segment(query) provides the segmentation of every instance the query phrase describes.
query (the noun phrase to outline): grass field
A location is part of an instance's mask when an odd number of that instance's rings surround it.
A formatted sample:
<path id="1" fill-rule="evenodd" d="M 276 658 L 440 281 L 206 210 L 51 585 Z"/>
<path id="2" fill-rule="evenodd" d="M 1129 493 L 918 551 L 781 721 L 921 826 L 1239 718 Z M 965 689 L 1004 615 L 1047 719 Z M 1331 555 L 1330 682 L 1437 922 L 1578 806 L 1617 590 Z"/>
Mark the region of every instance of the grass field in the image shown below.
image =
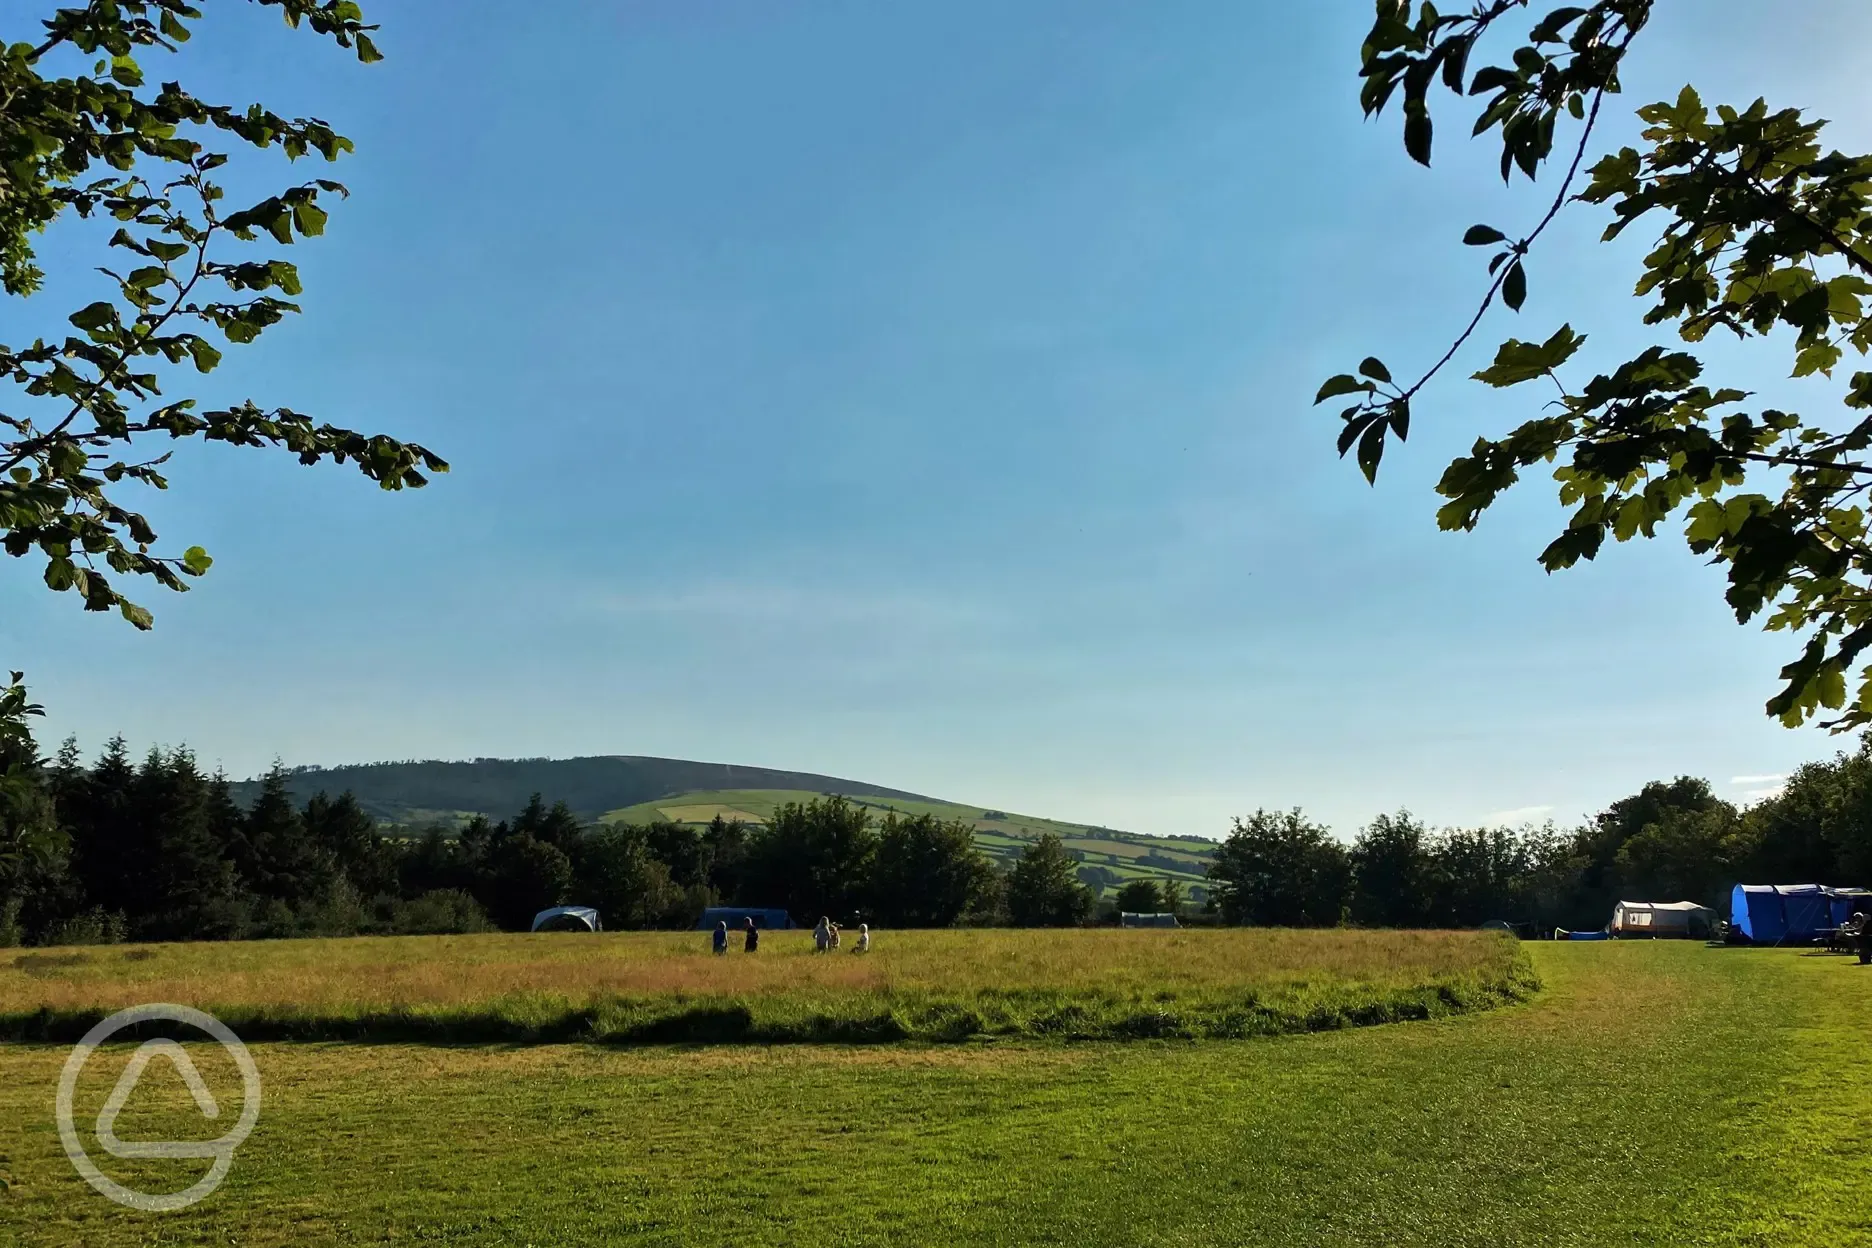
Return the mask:
<path id="1" fill-rule="evenodd" d="M 1099 1038 L 1270 1034 L 1431 1016 L 1520 998 L 1533 986 L 1519 946 L 1505 937 L 1476 933 L 1245 930 L 944 931 L 880 932 L 871 953 L 817 955 L 806 932 L 769 932 L 756 955 L 713 956 L 706 933 L 508 934 L 82 948 L 17 952 L 0 961 L 0 1037 L 75 1039 L 100 1017 L 126 1005 L 159 1000 L 205 1008 L 249 1037 L 633 1042 L 687 1040 L 839 1041 L 962 1040 L 977 1036 Z"/>
<path id="2" fill-rule="evenodd" d="M 174 1215 L 133 1214 L 92 1195 L 62 1156 L 51 1121 L 51 1092 L 67 1050 L 59 1045 L 0 1045 L 0 1242 L 25 1246 L 442 1244 L 461 1245 L 1192 1245 L 1842 1245 L 1872 1242 L 1872 1085 L 1863 1022 L 1872 1012 L 1872 973 L 1841 957 L 1635 942 L 1528 947 L 1546 987 L 1529 1004 L 1421 1023 L 1242 1041 L 657 1048 L 266 1044 L 254 1048 L 266 1081 L 264 1109 L 225 1186 L 205 1203 Z M 203 1134 L 180 1086 L 164 1084 L 120 1120 L 124 1139 Z M 175 1191 L 177 1162 L 110 1162 L 115 1176 Z M 109 1089 L 108 1071 L 79 1099 L 82 1122 Z M 232 1084 L 203 1054 L 202 1068 L 219 1095 Z"/>

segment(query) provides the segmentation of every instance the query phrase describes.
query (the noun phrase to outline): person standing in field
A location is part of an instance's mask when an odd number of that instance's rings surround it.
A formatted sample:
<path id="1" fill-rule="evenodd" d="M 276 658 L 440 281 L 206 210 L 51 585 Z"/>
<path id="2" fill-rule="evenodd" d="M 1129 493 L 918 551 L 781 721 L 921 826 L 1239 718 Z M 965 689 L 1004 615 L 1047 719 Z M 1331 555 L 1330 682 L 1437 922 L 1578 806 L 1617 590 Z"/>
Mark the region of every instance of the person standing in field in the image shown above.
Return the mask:
<path id="1" fill-rule="evenodd" d="M 725 921 L 719 921 L 712 937 L 713 951 L 718 956 L 726 954 L 728 945 L 728 936 Z"/>
<path id="2" fill-rule="evenodd" d="M 746 920 L 744 948 L 744 952 L 751 953 L 758 951 L 759 933 L 755 919 L 750 915 Z"/>
<path id="3" fill-rule="evenodd" d="M 840 932 L 837 924 L 828 924 L 828 936 L 829 948 L 836 951 L 840 946 Z"/>
<path id="4" fill-rule="evenodd" d="M 829 942 L 829 919 L 823 916 L 813 930 L 816 952 L 826 952 Z"/>
<path id="5" fill-rule="evenodd" d="M 867 953 L 870 946 L 870 936 L 868 924 L 861 923 L 859 935 L 853 951 L 855 953 Z"/>

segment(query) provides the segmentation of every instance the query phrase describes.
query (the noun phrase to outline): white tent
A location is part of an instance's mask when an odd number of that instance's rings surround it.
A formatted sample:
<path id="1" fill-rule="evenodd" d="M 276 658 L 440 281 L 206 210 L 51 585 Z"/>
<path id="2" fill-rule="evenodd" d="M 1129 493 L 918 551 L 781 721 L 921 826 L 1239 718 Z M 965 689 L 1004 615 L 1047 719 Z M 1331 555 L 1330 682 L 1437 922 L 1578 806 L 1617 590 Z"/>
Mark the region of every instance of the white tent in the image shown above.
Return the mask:
<path id="1" fill-rule="evenodd" d="M 1607 929 L 1613 936 L 1634 937 L 1684 937 L 1707 934 L 1713 926 L 1717 915 L 1709 908 L 1689 901 L 1667 902 L 1621 901 L 1616 905 L 1612 919 Z"/>
<path id="2" fill-rule="evenodd" d="M 582 906 L 558 906 L 541 911 L 535 916 L 530 930 L 536 932 L 545 924 L 561 917 L 569 918 L 583 924 L 587 930 L 596 932 L 603 928 L 598 913 L 594 908 Z"/>

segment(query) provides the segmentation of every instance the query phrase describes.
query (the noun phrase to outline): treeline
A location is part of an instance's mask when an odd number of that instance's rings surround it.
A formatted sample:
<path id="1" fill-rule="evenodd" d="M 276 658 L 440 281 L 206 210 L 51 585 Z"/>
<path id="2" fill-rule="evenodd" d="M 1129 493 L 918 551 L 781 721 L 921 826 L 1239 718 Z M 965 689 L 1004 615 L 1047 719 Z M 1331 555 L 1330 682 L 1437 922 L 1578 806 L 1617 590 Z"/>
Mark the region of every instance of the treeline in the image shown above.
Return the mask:
<path id="1" fill-rule="evenodd" d="M 475 819 L 459 830 L 384 830 L 348 793 L 295 803 L 283 769 L 265 776 L 251 805 L 242 807 L 225 777 L 206 775 L 187 750 L 156 751 L 134 764 L 118 739 L 87 767 L 71 742 L 42 764 L 21 737 L 0 747 L 0 945 L 527 929 L 538 911 L 560 904 L 592 905 L 610 928 L 690 927 L 708 904 L 782 907 L 806 922 L 823 915 L 902 928 L 974 923 L 1067 924 L 1085 921 L 1094 911 L 1093 894 L 1076 880 L 1074 863 L 1056 838 L 1046 838 L 1003 876 L 976 847 L 971 824 L 888 813 L 881 821 L 839 796 L 784 806 L 763 826 L 714 820 L 706 829 L 674 824 L 586 826 L 563 801 L 549 805 L 537 795 L 510 820 Z"/>
<path id="2" fill-rule="evenodd" d="M 1693 900 L 1726 914 L 1729 894 L 1736 882 L 1861 885 L 1872 881 L 1872 737 L 1855 752 L 1799 767 L 1778 794 L 1744 808 L 1717 797 L 1705 780 L 1689 777 L 1650 783 L 1572 830 L 1555 828 L 1431 830 L 1406 812 L 1378 817 L 1346 844 L 1299 811 L 1260 811 L 1236 822 L 1211 868 L 1212 904 L 1224 922 L 1302 926 L 1349 924 L 1392 927 L 1469 927 L 1500 920 L 1539 932 L 1557 927 L 1586 930 L 1604 927 L 1617 900 Z"/>
<path id="3" fill-rule="evenodd" d="M 0 945 L 526 929 L 537 911 L 559 904 L 594 905 L 609 928 L 688 927 L 713 903 L 782 908 L 804 923 L 823 915 L 892 927 L 1083 924 L 1124 911 L 1192 913 L 1174 881 L 1126 880 L 1104 904 L 1083 881 L 1087 870 L 1054 836 L 1041 837 L 1003 873 L 976 847 L 970 823 L 871 812 L 838 796 L 784 806 L 765 825 L 585 825 L 565 803 L 534 798 L 508 820 L 475 819 L 459 830 L 384 829 L 348 794 L 294 800 L 286 771 L 274 770 L 243 806 L 224 777 L 205 775 L 187 750 L 157 751 L 134 764 L 119 739 L 87 767 L 71 743 L 43 762 L 24 733 L 0 734 Z M 1347 844 L 1297 810 L 1240 818 L 1217 852 L 1201 914 L 1208 921 L 1284 926 L 1471 927 L 1499 920 L 1530 930 L 1602 927 L 1617 900 L 1693 900 L 1722 909 L 1735 882 L 1872 884 L 1872 744 L 1799 769 L 1777 796 L 1740 809 L 1692 777 L 1650 784 L 1576 828 L 1432 830 L 1406 812 L 1376 818 Z"/>

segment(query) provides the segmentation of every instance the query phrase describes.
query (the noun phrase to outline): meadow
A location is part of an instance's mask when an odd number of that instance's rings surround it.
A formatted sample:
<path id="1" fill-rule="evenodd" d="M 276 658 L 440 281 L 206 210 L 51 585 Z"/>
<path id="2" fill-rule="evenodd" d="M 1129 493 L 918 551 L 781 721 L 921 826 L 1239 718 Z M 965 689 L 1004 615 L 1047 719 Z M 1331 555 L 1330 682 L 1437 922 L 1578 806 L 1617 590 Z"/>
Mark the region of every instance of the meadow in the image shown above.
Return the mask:
<path id="1" fill-rule="evenodd" d="M 159 1000 L 205 1008 L 249 1038 L 646 1043 L 681 1041 L 747 1042 L 954 1041 L 1025 1036 L 1082 1039 L 1241 1037 L 1433 1017 L 1522 999 L 1536 986 L 1520 945 L 1491 933 L 1255 930 L 1100 930 L 1073 931 L 946 930 L 878 933 L 872 952 L 816 954 L 806 932 L 766 932 L 757 954 L 712 955 L 707 933 L 501 934 L 121 946 L 18 951 L 0 958 L 0 1038 L 74 1040 L 100 1017 L 128 1005 Z"/>
<path id="2" fill-rule="evenodd" d="M 58 1045 L 0 1044 L 0 1243 L 22 1245 L 508 1245 L 1165 1245 L 1845 1245 L 1872 1241 L 1872 1078 L 1862 1025 L 1872 1011 L 1872 975 L 1848 959 L 1788 950 L 1720 950 L 1684 943 L 1530 944 L 1542 991 L 1521 1005 L 1415 1023 L 1246 1040 L 754 1046 L 258 1044 L 253 1051 L 267 1082 L 261 1120 L 220 1191 L 201 1205 L 172 1215 L 131 1214 L 92 1195 L 63 1158 L 50 1117 L 51 1090 L 68 1050 Z M 200 1135 L 200 1119 L 177 1082 L 134 1099 L 119 1128 L 125 1139 Z M 111 1162 L 120 1177 L 173 1191 L 194 1177 L 178 1162 Z M 81 1119 L 109 1090 L 108 1070 L 81 1097 Z"/>

